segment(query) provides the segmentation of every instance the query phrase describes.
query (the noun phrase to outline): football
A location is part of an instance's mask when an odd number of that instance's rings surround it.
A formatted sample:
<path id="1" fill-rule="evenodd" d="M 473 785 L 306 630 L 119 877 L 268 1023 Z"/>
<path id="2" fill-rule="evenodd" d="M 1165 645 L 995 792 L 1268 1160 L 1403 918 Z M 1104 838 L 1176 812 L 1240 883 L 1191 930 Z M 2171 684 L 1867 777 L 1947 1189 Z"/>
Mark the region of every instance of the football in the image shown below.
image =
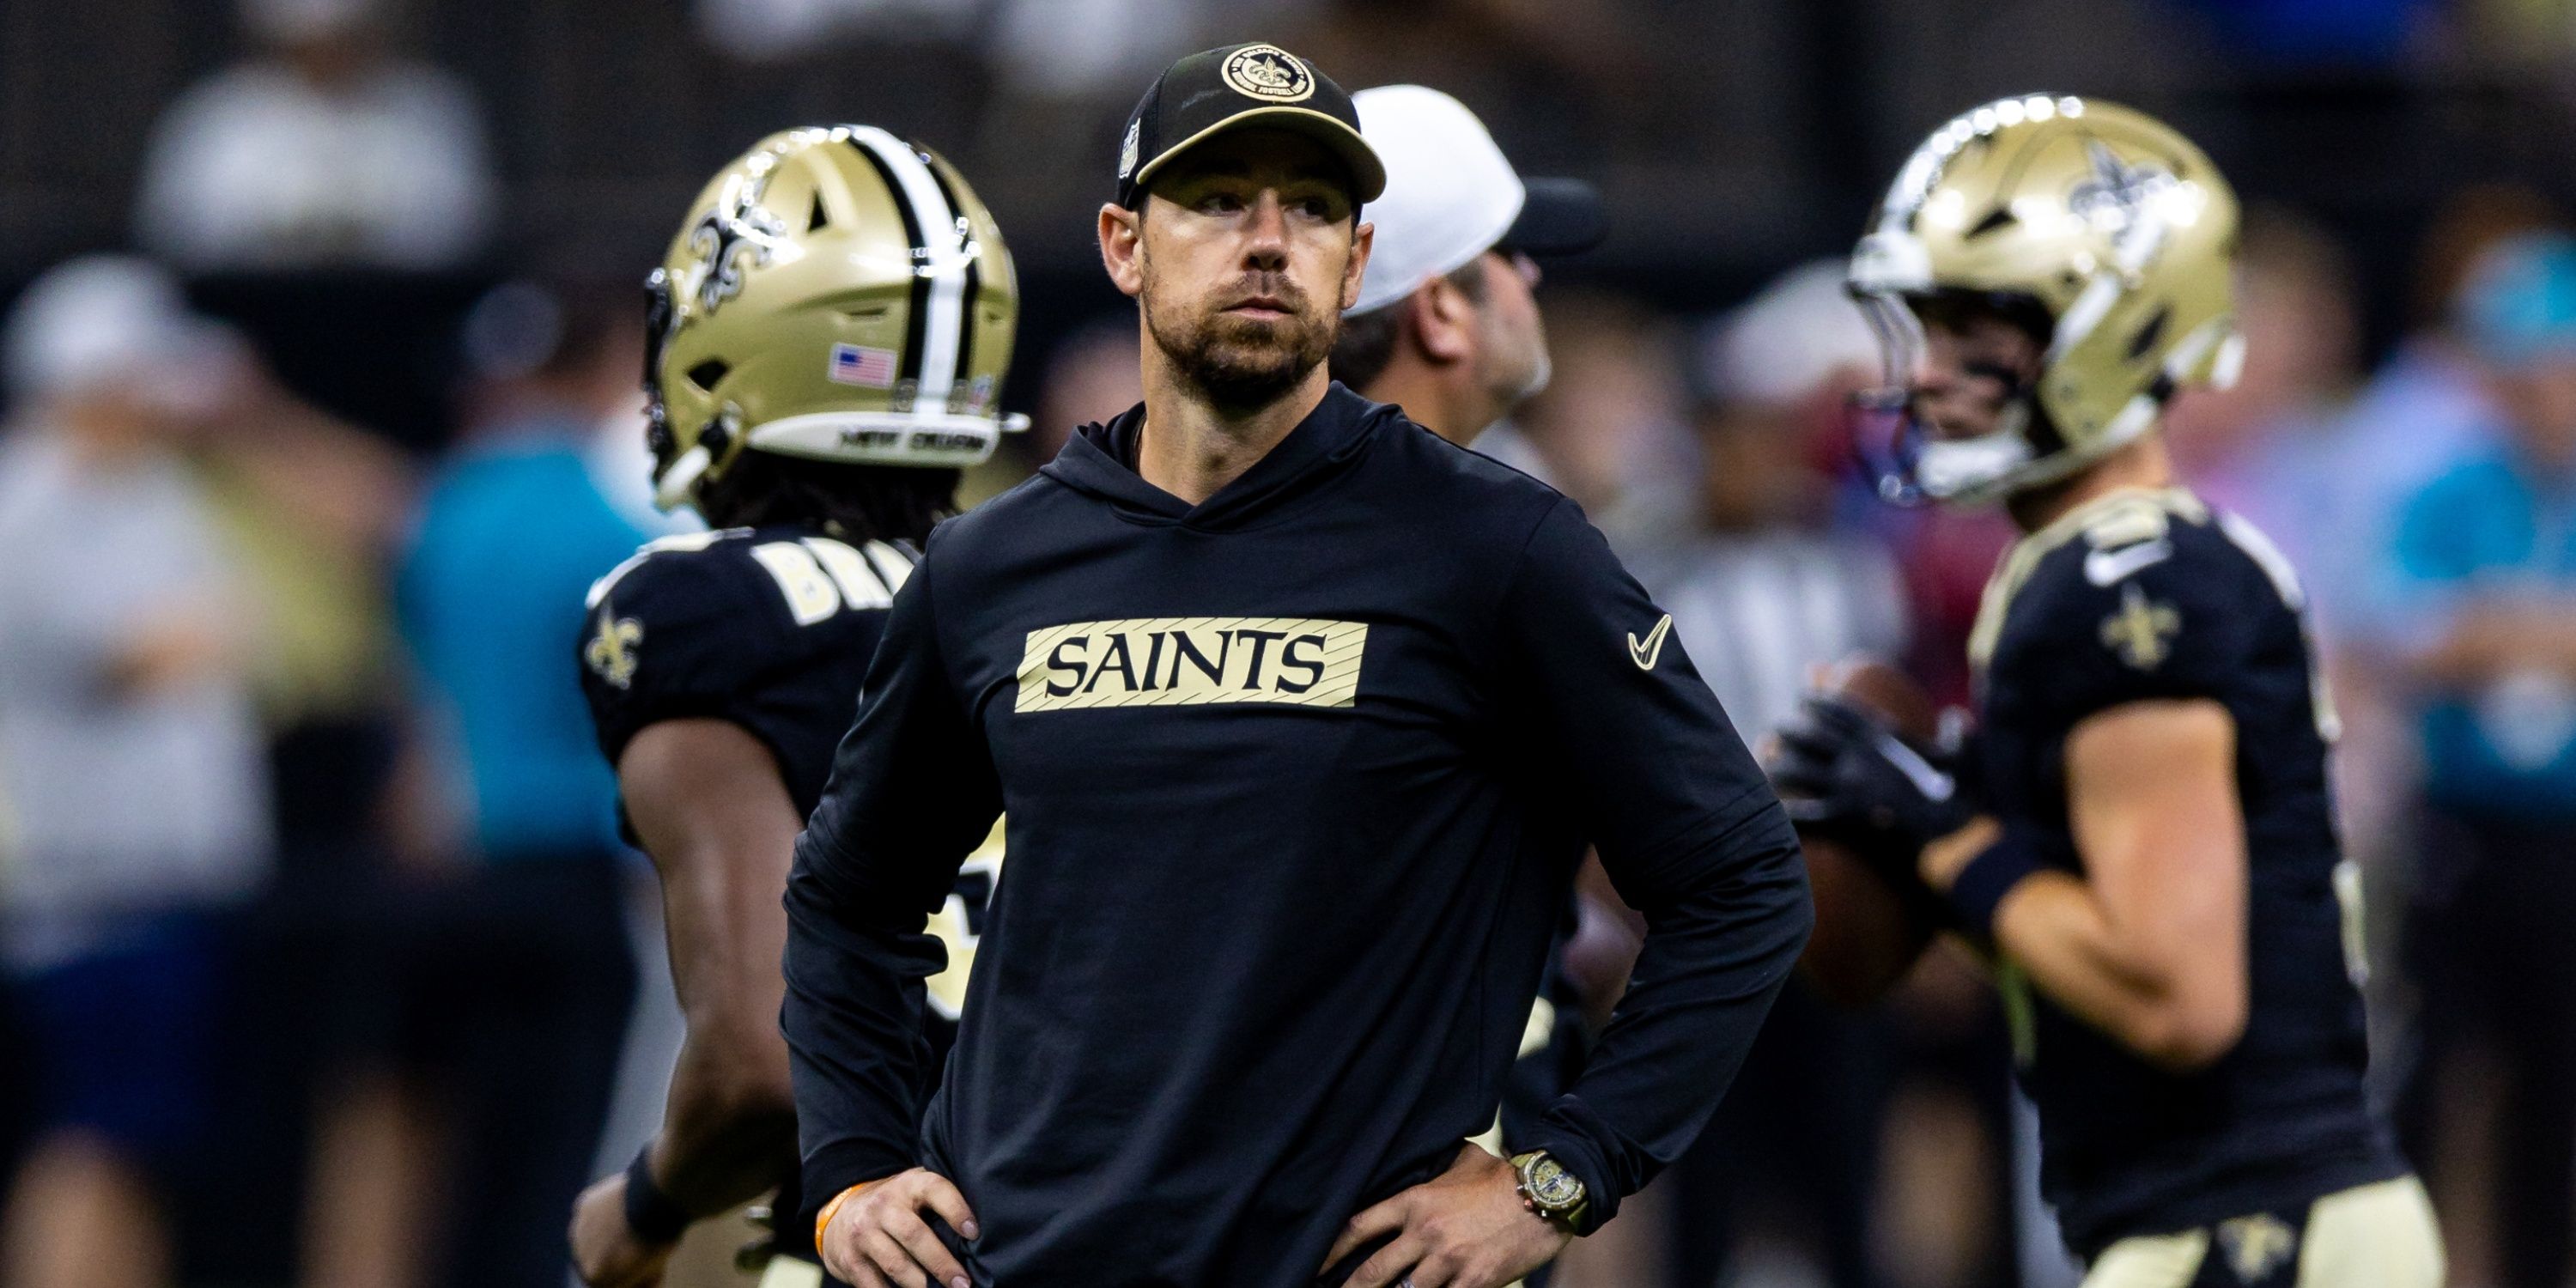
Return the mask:
<path id="1" fill-rule="evenodd" d="M 1939 927 L 1922 899 L 1898 890 L 1844 844 L 1801 830 L 1801 841 L 1807 860 L 1817 923 L 1800 961 L 1801 970 L 1815 990 L 1837 1006 L 1858 1008 L 1875 1002 L 1906 975 Z M 1855 657 L 1831 667 L 1819 688 L 1869 709 L 1907 740 L 1928 745 L 1938 737 L 1939 711 L 1926 692 L 1902 672 L 1875 658 Z"/>

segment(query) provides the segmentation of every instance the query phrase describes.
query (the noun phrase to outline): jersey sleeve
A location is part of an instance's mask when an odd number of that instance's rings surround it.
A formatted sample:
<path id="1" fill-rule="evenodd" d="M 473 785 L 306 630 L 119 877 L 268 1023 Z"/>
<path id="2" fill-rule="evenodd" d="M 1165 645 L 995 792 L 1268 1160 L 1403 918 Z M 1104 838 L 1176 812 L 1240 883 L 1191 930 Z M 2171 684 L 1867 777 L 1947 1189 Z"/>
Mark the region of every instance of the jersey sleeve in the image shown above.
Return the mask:
<path id="1" fill-rule="evenodd" d="M 782 1025 L 790 1049 L 808 1202 L 823 1203 L 852 1185 L 901 1171 L 917 1163 L 921 1102 L 934 1073 L 924 1027 L 927 979 L 947 966 L 945 949 L 925 929 L 928 917 L 944 905 L 965 859 L 988 834 L 1001 810 L 1001 790 L 988 748 L 947 671 L 934 618 L 933 559 L 927 556 L 894 600 L 885 633 L 864 679 L 858 717 L 836 754 L 829 782 L 797 846 L 785 896 L 789 923 Z"/>
<path id="2" fill-rule="evenodd" d="M 1697 1138 L 1728 1086 L 1801 949 L 1812 920 L 1801 853 L 1777 799 L 1662 612 L 1629 575 L 1573 503 L 1559 499 L 1531 536 L 1503 605 L 1504 697 L 1528 728 L 1538 782 L 1564 785 L 1570 806 L 1623 898 L 1645 915 L 1649 930 L 1622 1004 L 1580 1079 L 1511 1148 L 1546 1149 L 1585 1182 L 1590 1197 L 1586 1227 L 1603 1220 Z"/>
<path id="3" fill-rule="evenodd" d="M 2255 632 L 2273 607 L 2257 597 L 2278 594 L 2244 555 L 2213 529 L 2175 524 L 2167 534 L 2112 545 L 2076 540 L 2043 559 L 2009 612 L 1992 683 L 2020 688 L 2059 723 L 2069 726 L 2095 713 L 2133 701 L 2224 696 L 2240 678 L 2255 648 Z"/>
<path id="4" fill-rule="evenodd" d="M 632 738 L 652 723 L 681 718 L 732 718 L 749 725 L 735 709 L 781 643 L 780 607 L 754 597 L 752 581 L 724 563 L 729 551 L 721 547 L 648 553 L 605 583 L 589 605 L 577 650 L 583 688 L 600 748 L 613 767 Z"/>

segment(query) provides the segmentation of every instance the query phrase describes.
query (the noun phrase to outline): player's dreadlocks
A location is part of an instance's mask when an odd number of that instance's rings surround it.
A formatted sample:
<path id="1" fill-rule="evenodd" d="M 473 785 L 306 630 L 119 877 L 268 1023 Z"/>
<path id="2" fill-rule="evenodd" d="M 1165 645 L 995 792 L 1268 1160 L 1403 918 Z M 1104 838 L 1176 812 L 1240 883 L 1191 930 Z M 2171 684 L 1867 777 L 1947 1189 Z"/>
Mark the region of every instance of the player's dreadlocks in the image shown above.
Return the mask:
<path id="1" fill-rule="evenodd" d="M 743 452 L 721 478 L 702 484 L 695 505 L 711 526 L 722 528 L 811 522 L 844 541 L 924 541 L 935 523 L 956 513 L 955 493 L 962 473 L 958 469 L 874 465 L 801 459 L 760 451 Z"/>

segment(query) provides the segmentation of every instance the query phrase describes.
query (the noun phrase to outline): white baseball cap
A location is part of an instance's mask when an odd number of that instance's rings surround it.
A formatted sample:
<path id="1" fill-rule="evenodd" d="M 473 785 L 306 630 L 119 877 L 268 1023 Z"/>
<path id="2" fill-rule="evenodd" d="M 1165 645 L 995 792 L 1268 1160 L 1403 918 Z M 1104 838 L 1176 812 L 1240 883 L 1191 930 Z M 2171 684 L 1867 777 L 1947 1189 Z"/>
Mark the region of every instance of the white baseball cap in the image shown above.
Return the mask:
<path id="1" fill-rule="evenodd" d="M 247 360 L 242 340 L 227 326 L 193 312 L 176 280 L 156 263 L 130 256 L 92 255 L 58 265 L 28 287 L 12 307 L 6 333 L 7 372 L 13 396 L 24 399 L 79 395 L 110 387 L 175 412 L 201 411 L 231 387 Z"/>
<path id="2" fill-rule="evenodd" d="M 1704 334 L 1699 373 L 1702 394 L 1714 400 L 1776 406 L 1795 404 L 1815 394 L 1843 371 L 1876 372 L 1881 361 L 1879 341 L 1865 314 L 1846 289 L 1847 263 L 1840 258 L 1813 260 L 1779 276 L 1752 299 L 1717 320 Z"/>
<path id="3" fill-rule="evenodd" d="M 1374 249 L 1352 315 L 1369 312 L 1404 298 L 1430 279 L 1458 270 L 1497 245 L 1535 254 L 1569 254 L 1599 244 L 1605 230 L 1600 198 L 1589 184 L 1573 179 L 1522 179 L 1508 162 L 1484 126 L 1466 106 L 1446 93 L 1419 85 L 1391 85 L 1362 90 L 1353 96 L 1364 138 L 1384 162 L 1387 178 L 1384 193 L 1366 205 L 1361 217 L 1375 225 Z"/>

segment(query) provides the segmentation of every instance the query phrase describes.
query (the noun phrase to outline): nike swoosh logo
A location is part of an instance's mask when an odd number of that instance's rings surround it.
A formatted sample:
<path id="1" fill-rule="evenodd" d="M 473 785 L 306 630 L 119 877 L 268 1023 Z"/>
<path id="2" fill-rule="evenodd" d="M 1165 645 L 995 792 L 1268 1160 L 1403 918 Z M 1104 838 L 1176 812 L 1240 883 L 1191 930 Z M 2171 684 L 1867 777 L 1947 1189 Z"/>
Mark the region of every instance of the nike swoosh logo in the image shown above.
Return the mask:
<path id="1" fill-rule="evenodd" d="M 1633 632 L 1627 635 L 1627 644 L 1633 661 L 1641 670 L 1652 671 L 1659 660 L 1660 652 L 1671 628 L 1673 619 L 1669 613 L 1660 619 L 1642 641 Z"/>
<path id="2" fill-rule="evenodd" d="M 2162 561 L 2172 555 L 2172 547 L 2165 537 L 2112 550 L 2093 550 L 2084 559 L 2084 570 L 2087 580 L 2098 587 L 2109 587 L 2141 569 Z"/>
<path id="3" fill-rule="evenodd" d="M 1877 736 L 1877 744 L 1882 757 L 1899 769 L 1927 799 L 1936 802 L 1947 801 L 1957 788 L 1953 777 L 1934 768 L 1911 747 L 1892 735 L 1882 731 Z"/>

